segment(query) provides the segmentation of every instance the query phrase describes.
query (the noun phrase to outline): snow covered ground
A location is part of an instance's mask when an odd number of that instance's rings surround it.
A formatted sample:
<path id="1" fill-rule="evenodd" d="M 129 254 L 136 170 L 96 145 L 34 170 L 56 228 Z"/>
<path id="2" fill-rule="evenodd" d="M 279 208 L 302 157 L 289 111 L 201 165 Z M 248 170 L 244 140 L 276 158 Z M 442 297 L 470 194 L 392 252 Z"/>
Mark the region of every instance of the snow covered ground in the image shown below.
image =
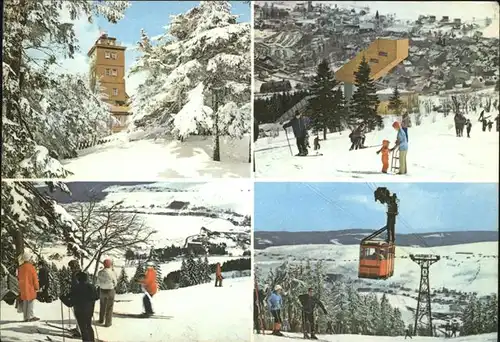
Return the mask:
<path id="1" fill-rule="evenodd" d="M 327 274 L 337 275 L 340 281 L 353 284 L 361 293 L 375 293 L 380 297 L 385 293 L 391 305 L 400 309 L 403 321 L 407 324 L 412 324 L 414 320 L 414 309 L 417 305 L 417 297 L 420 278 L 420 267 L 409 258 L 409 254 L 436 254 L 441 256 L 441 260 L 431 266 L 430 271 L 431 292 L 433 292 L 432 307 L 435 324 L 444 323 L 443 319 L 458 316 L 456 304 L 463 300 L 461 293 L 477 292 L 479 296 L 489 295 L 497 292 L 498 276 L 498 242 L 475 243 L 428 248 L 416 247 L 396 247 L 396 257 L 394 275 L 386 280 L 358 279 L 359 245 L 300 245 L 271 247 L 261 250 L 255 250 L 254 259 L 260 275 L 264 278 L 270 270 L 279 266 L 285 262 L 297 263 L 309 259 L 313 265 L 316 261 L 322 260 Z M 344 341 L 344 339 L 334 340 L 333 341 Z"/>
<path id="2" fill-rule="evenodd" d="M 212 162 L 213 144 L 213 137 L 190 137 L 183 142 L 159 139 L 136 140 L 132 142 L 126 134 L 120 134 L 119 138 L 110 143 L 79 151 L 79 157 L 72 159 L 63 160 L 64 167 L 73 173 L 68 179 L 83 180 L 126 180 L 180 178 L 194 178 L 198 177 L 213 178 L 238 177 L 248 178 L 250 175 L 251 165 L 248 161 L 249 151 L 249 137 L 239 140 L 220 138 L 221 162 Z"/>
<path id="3" fill-rule="evenodd" d="M 409 258 L 409 254 L 436 254 L 441 256 L 441 260 L 430 267 L 432 289 L 444 287 L 458 291 L 471 292 L 475 291 L 482 295 L 490 294 L 497 291 L 498 267 L 498 242 L 482 242 L 478 243 L 426 248 L 422 247 L 396 247 L 396 257 L 394 275 L 386 281 L 363 279 L 363 286 L 378 288 L 396 288 L 402 286 L 414 290 L 418 290 L 420 275 L 420 267 Z M 258 267 L 262 270 L 262 274 L 266 274 L 269 269 L 277 267 L 286 260 L 297 262 L 308 259 L 312 262 L 322 260 L 327 272 L 333 274 L 341 274 L 344 278 L 358 279 L 359 246 L 355 245 L 294 245 L 290 246 L 269 247 L 262 250 L 255 250 L 254 257 Z"/>
<path id="4" fill-rule="evenodd" d="M 352 335 L 318 335 L 320 340 L 332 342 L 364 342 L 381 341 L 379 342 L 402 340 L 403 336 L 392 337 L 390 336 L 374 336 Z M 493 342 L 497 341 L 497 333 L 452 338 L 454 342 Z M 270 335 L 254 335 L 253 342 L 268 342 L 281 341 L 283 337 L 278 337 Z M 449 338 L 431 337 L 422 337 L 418 336 L 408 340 L 408 341 L 419 342 L 434 342 L 449 341 Z M 297 333 L 285 333 L 287 340 L 292 340 L 303 341 L 302 335 Z"/>
<path id="5" fill-rule="evenodd" d="M 113 325 L 108 328 L 96 326 L 98 338 L 108 342 L 169 341 L 251 341 L 252 311 L 250 296 L 252 285 L 250 277 L 225 280 L 223 288 L 215 288 L 212 283 L 174 290 L 160 291 L 153 299 L 153 308 L 156 314 L 171 317 L 163 319 L 141 319 L 120 317 L 115 313 L 127 313 L 136 314 L 142 311 L 142 294 L 116 295 L 114 309 Z M 60 301 L 48 304 L 35 302 L 35 315 L 41 318 L 41 321 L 33 323 L 21 323 L 22 315 L 17 313 L 14 306 L 8 306 L 3 301 L 0 310 L 1 315 L 0 326 L 0 334 L 2 342 L 16 342 L 21 341 L 46 342 L 49 335 L 53 342 L 61 342 L 63 338 L 51 335 L 60 333 L 59 329 L 52 328 L 44 323 L 61 324 Z M 66 307 L 63 311 L 66 327 L 69 319 L 74 327 L 74 318 L 69 316 Z M 97 318 L 99 307 L 97 302 L 94 317 Z"/>
<path id="6" fill-rule="evenodd" d="M 410 128 L 408 132 L 409 146 L 407 158 L 408 174 L 403 176 L 383 174 L 380 171 L 382 167 L 381 156 L 376 154 L 384 139 L 390 140 L 392 148 L 396 139 L 396 133 L 392 127 L 393 118 L 389 117 L 385 118 L 385 126 L 383 130 L 371 132 L 366 135 L 365 146 L 378 146 L 361 150 L 349 151 L 351 143 L 347 131 L 328 134 L 326 141 L 320 141 L 322 156 L 294 157 L 298 152 L 292 131 L 288 132 L 291 153 L 285 132 L 281 129 L 278 138 L 259 138 L 255 144 L 256 177 L 285 178 L 315 177 L 319 179 L 333 177 L 337 180 L 348 180 L 369 178 L 373 181 L 401 180 L 408 181 L 433 181 L 437 180 L 462 181 L 480 180 L 497 182 L 498 176 L 499 133 L 494 130 L 482 132 L 481 125 L 477 120 L 478 115 L 470 115 L 472 125 L 471 137 L 456 138 L 453 115 L 443 118 L 442 114 L 436 113 L 436 122 L 432 123 L 432 115 L 423 119 L 422 125 Z M 313 146 L 313 137 L 310 137 L 310 145 Z M 311 147 L 309 154 L 315 154 Z M 498 114 L 494 111 L 493 118 Z"/>

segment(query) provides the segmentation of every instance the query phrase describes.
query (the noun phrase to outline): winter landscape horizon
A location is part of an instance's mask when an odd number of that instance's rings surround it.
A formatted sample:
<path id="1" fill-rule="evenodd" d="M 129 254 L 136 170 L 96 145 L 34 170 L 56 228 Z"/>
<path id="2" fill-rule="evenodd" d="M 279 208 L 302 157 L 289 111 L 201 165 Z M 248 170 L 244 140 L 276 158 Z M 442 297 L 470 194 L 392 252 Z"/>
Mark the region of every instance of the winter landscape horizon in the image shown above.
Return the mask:
<path id="1" fill-rule="evenodd" d="M 72 309 L 63 305 L 59 296 L 74 288 L 67 285 L 72 273 L 67 267 L 75 258 L 95 284 L 104 260 L 111 259 L 117 280 L 112 325 L 108 327 L 98 322 L 97 318 L 102 302 L 95 305 L 91 323 L 97 341 L 194 341 L 221 340 L 250 341 L 250 301 L 244 299 L 251 289 L 250 269 L 251 213 L 252 187 L 248 180 L 235 180 L 204 182 L 109 182 L 105 183 L 87 182 L 51 183 L 2 181 L 2 188 L 2 206 L 2 294 L 0 330 L 1 341 L 58 341 L 80 339 L 69 334 L 76 325 Z M 39 261 L 43 260 L 49 273 L 46 298 L 38 297 L 33 309 L 40 321 L 25 322 L 13 303 L 6 303 L 7 298 L 20 289 L 11 279 L 16 269 L 15 257 L 18 253 L 12 243 L 16 240 L 9 230 L 3 230 L 5 221 L 11 225 L 28 224 L 29 230 L 24 231 L 24 251 L 32 254 L 31 261 L 40 269 Z M 152 317 L 141 316 L 143 303 L 144 290 L 138 282 L 150 264 L 154 266 L 158 291 L 151 300 L 154 313 Z M 41 201 L 53 212 L 37 211 L 34 216 L 30 210 L 33 201 Z M 232 329 L 214 329 L 221 318 Z M 31 191 L 38 196 L 25 199 L 26 191 Z M 34 222 L 45 222 L 47 225 L 30 226 Z M 213 286 L 220 277 L 222 286 Z M 206 316 L 206 311 L 212 312 L 211 319 Z"/>

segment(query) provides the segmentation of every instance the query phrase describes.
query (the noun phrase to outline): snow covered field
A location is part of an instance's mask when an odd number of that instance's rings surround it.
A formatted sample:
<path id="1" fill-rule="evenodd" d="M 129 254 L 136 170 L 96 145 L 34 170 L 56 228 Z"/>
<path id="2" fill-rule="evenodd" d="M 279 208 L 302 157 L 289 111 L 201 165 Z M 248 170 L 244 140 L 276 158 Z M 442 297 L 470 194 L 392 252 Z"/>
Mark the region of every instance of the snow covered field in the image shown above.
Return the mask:
<path id="1" fill-rule="evenodd" d="M 163 315 L 172 317 L 164 319 L 141 319 L 120 317 L 115 313 L 127 313 L 136 314 L 142 311 L 142 295 L 133 294 L 117 295 L 115 300 L 124 302 L 115 302 L 114 309 L 113 325 L 108 328 L 96 326 L 98 338 L 107 342 L 174 341 L 250 341 L 252 320 L 250 293 L 252 289 L 252 283 L 250 277 L 225 280 L 223 288 L 215 288 L 212 283 L 174 290 L 160 291 L 153 299 L 153 308 L 157 315 Z M 35 314 L 42 320 L 34 323 L 21 323 L 22 315 L 17 313 L 14 306 L 9 306 L 2 302 L 1 308 L 0 333 L 2 342 L 16 342 L 21 341 L 46 342 L 49 335 L 53 342 L 62 342 L 62 337 L 52 336 L 53 333 L 57 334 L 61 331 L 46 325 L 45 321 L 55 324 L 61 324 L 60 301 L 47 304 L 35 302 Z M 68 322 L 68 310 L 64 308 L 64 316 L 66 327 Z M 94 317 L 97 318 L 99 307 L 97 302 Z M 69 318 L 74 327 L 73 316 Z"/>
<path id="2" fill-rule="evenodd" d="M 79 156 L 74 159 L 63 160 L 63 166 L 74 174 L 67 179 L 83 180 L 127 180 L 181 178 L 194 178 L 198 177 L 213 178 L 239 177 L 248 178 L 250 174 L 251 166 L 248 162 L 249 148 L 249 137 L 239 140 L 221 138 L 220 142 L 221 156 L 221 162 L 212 162 L 213 144 L 213 137 L 190 137 L 184 142 L 155 139 L 130 141 L 127 135 L 120 135 L 120 138 L 107 144 L 79 151 Z"/>
<path id="3" fill-rule="evenodd" d="M 318 335 L 321 341 L 338 342 L 371 342 L 375 340 L 380 342 L 402 340 L 403 336 L 396 337 L 384 336 L 374 336 L 352 335 Z M 454 342 L 497 342 L 497 333 L 452 338 Z M 449 341 L 449 338 L 431 337 L 423 337 L 417 336 L 407 341 L 420 342 L 434 342 Z M 262 335 L 254 335 L 253 342 L 273 342 L 282 340 L 282 337 L 278 337 L 270 335 L 266 336 Z M 302 335 L 297 333 L 285 333 L 287 340 L 292 340 L 303 341 Z"/>
<path id="4" fill-rule="evenodd" d="M 384 289 L 388 288 L 405 287 L 414 290 L 418 290 L 420 275 L 420 267 L 410 259 L 408 254 L 436 254 L 441 256 L 441 260 L 431 266 L 431 288 L 436 289 L 444 287 L 458 291 L 471 292 L 475 291 L 483 295 L 497 292 L 498 266 L 498 242 L 483 242 L 479 243 L 427 248 L 421 247 L 396 247 L 396 258 L 393 278 L 384 281 L 363 279 L 363 285 Z M 359 246 L 355 245 L 294 245 L 288 246 L 271 247 L 261 250 L 255 250 L 254 259 L 262 274 L 266 274 L 269 269 L 277 267 L 286 260 L 297 262 L 308 259 L 312 262 L 323 260 L 327 273 L 340 274 L 346 278 L 357 279 L 359 251 Z M 470 254 L 457 254 L 459 253 L 472 253 Z"/>
<path id="5" fill-rule="evenodd" d="M 396 139 L 396 133 L 392 127 L 393 118 L 386 118 L 384 130 L 371 132 L 366 135 L 365 146 L 378 146 L 361 150 L 349 151 L 351 143 L 347 132 L 327 134 L 327 141 L 320 141 L 322 156 L 295 157 L 291 155 L 286 136 L 281 127 L 278 138 L 259 138 L 255 144 L 256 177 L 283 178 L 296 178 L 315 177 L 319 179 L 328 177 L 343 180 L 363 179 L 368 178 L 373 181 L 383 181 L 404 179 L 406 181 L 433 181 L 437 179 L 453 181 L 467 181 L 476 180 L 497 182 L 498 176 L 499 133 L 494 130 L 483 132 L 476 116 L 470 116 L 473 125 L 470 138 L 465 137 L 457 138 L 455 134 L 453 115 L 444 118 L 438 112 L 436 122 L 432 123 L 432 117 L 424 117 L 421 126 L 414 126 L 408 130 L 409 149 L 407 157 L 408 174 L 403 176 L 383 174 L 380 171 L 382 167 L 381 158 L 376 152 L 384 139 L 390 140 L 392 148 Z M 293 134 L 290 129 L 288 136 L 293 155 L 298 153 Z M 310 137 L 310 144 L 313 145 L 313 137 Z M 309 154 L 315 154 L 311 147 Z"/>

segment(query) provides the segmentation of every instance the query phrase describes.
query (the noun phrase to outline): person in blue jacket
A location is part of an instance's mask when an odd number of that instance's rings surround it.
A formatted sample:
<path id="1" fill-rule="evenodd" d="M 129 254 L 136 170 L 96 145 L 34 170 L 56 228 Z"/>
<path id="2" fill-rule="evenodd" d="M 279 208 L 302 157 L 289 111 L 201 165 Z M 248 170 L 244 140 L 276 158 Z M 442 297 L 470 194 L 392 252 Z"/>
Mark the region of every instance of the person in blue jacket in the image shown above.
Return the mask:
<path id="1" fill-rule="evenodd" d="M 407 160 L 408 144 L 407 137 L 399 122 L 395 121 L 392 126 L 397 132 L 397 136 L 396 145 L 390 150 L 391 152 L 397 148 L 399 148 L 399 174 L 407 174 Z"/>
<path id="2" fill-rule="evenodd" d="M 307 143 L 306 140 L 308 137 L 307 127 L 310 121 L 307 117 L 303 117 L 300 112 L 297 111 L 294 118 L 293 118 L 287 123 L 283 125 L 284 130 L 285 128 L 292 127 L 293 132 L 296 139 L 297 149 L 298 147 L 299 152 L 298 156 L 306 156 L 308 153 Z"/>
<path id="3" fill-rule="evenodd" d="M 272 294 L 268 297 L 267 304 L 270 311 L 274 319 L 274 325 L 272 334 L 278 336 L 283 336 L 280 330 L 281 330 L 282 319 L 281 318 L 280 311 L 282 307 L 282 298 L 281 296 L 282 288 L 280 285 L 276 285 Z"/>

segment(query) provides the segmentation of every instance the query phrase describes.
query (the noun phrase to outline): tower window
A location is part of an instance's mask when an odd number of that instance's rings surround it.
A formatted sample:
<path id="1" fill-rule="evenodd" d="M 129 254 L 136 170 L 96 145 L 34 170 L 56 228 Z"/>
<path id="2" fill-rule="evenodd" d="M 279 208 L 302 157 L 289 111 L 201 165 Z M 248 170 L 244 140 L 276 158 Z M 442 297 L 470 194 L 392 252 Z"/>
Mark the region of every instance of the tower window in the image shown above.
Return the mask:
<path id="1" fill-rule="evenodd" d="M 110 59 L 111 55 L 109 51 L 108 53 L 106 50 L 105 54 L 105 58 L 108 59 Z"/>
<path id="2" fill-rule="evenodd" d="M 117 88 L 113 88 L 113 95 L 116 96 L 118 95 L 118 89 Z"/>
<path id="3" fill-rule="evenodd" d="M 383 57 L 387 57 L 388 53 L 387 55 L 387 52 L 379 51 L 378 55 Z"/>
<path id="4" fill-rule="evenodd" d="M 105 70 L 105 74 L 106 76 L 110 76 L 111 72 L 111 69 L 107 68 Z"/>
<path id="5" fill-rule="evenodd" d="M 112 76 L 117 76 L 117 69 L 112 69 L 112 73 L 111 71 Z"/>
<path id="6" fill-rule="evenodd" d="M 379 62 L 378 59 L 372 58 L 368 61 L 371 63 L 378 63 Z"/>
<path id="7" fill-rule="evenodd" d="M 111 58 L 115 60 L 117 59 L 117 54 L 115 53 L 111 53 Z"/>

